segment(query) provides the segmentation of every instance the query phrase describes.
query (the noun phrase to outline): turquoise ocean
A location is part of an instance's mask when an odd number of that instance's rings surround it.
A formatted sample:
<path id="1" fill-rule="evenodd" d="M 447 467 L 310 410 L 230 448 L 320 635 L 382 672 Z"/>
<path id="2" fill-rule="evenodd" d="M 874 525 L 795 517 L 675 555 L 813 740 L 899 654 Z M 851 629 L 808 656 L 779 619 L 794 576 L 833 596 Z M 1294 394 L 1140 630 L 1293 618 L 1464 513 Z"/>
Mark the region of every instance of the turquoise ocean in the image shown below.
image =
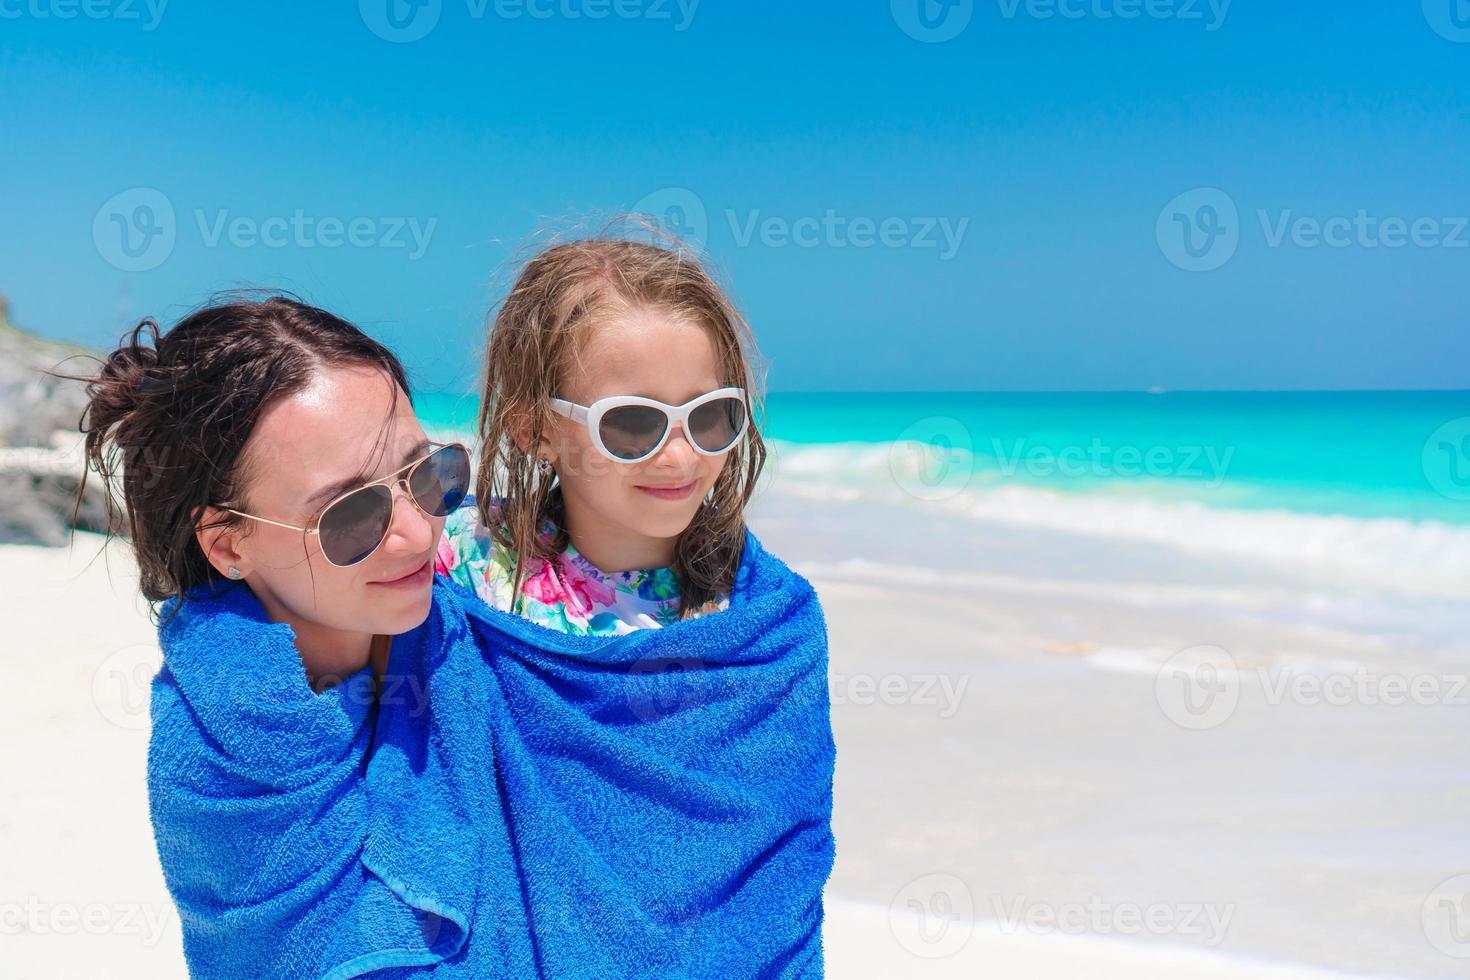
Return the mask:
<path id="1" fill-rule="evenodd" d="M 1205 574 L 1201 561 L 1233 561 L 1240 576 L 1255 580 L 1250 568 L 1370 591 L 1383 600 L 1397 592 L 1453 600 L 1457 619 L 1470 592 L 1470 392 L 1238 393 L 935 393 L 774 393 L 767 397 L 758 421 L 771 451 L 758 502 L 763 513 L 802 515 L 822 558 L 883 563 L 887 569 L 971 569 L 982 554 L 985 565 L 1038 576 L 1117 578 L 1146 567 L 1150 578 L 1175 578 L 1167 554 L 1199 556 L 1190 574 Z M 469 435 L 478 408 L 475 398 L 430 394 L 418 398 L 419 411 L 430 430 Z"/>
<path id="2" fill-rule="evenodd" d="M 920 484 L 969 490 L 1014 485 L 1074 494 L 1195 501 L 1213 507 L 1470 524 L 1470 392 L 1240 393 L 777 393 L 767 396 L 761 428 L 766 439 L 798 451 L 824 447 L 857 460 L 872 457 L 875 446 L 896 455 L 926 452 L 930 460 L 913 476 Z M 470 433 L 478 406 L 476 399 L 435 393 L 419 396 L 419 414 L 432 429 Z M 853 466 L 841 467 L 850 480 Z"/>

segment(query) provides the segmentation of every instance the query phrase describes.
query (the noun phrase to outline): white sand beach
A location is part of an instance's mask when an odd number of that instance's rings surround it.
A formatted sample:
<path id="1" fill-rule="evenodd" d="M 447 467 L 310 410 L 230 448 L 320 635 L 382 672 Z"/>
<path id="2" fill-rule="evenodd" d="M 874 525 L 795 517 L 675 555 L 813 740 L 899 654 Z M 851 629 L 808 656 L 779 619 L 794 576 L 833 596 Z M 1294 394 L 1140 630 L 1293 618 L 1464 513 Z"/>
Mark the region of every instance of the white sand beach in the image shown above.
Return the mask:
<path id="1" fill-rule="evenodd" d="M 1421 924 L 1421 907 L 1436 884 L 1470 865 L 1461 833 L 1470 816 L 1463 759 L 1464 709 L 1271 706 L 1244 688 L 1233 718 L 1210 731 L 1188 731 L 1160 712 L 1150 652 L 1210 641 L 1237 651 L 1291 651 L 1323 660 L 1350 655 L 1351 638 L 1292 624 L 1202 614 L 1185 589 L 1138 589 L 1128 599 L 1088 586 L 996 576 L 984 586 L 894 585 L 849 562 L 791 505 L 765 501 L 753 521 L 771 548 L 807 570 L 821 592 L 831 629 L 834 720 L 838 744 L 837 865 L 828 890 L 827 959 L 833 977 L 1148 978 L 1316 978 L 1345 975 L 1462 976 L 1467 962 L 1436 950 Z M 0 788 L 0 961 L 11 978 L 183 977 L 179 925 L 157 865 L 146 806 L 147 685 L 159 657 L 125 548 L 82 533 L 72 549 L 0 545 L 0 590 L 7 598 L 6 658 L 12 698 L 0 721 L 6 776 Z"/>

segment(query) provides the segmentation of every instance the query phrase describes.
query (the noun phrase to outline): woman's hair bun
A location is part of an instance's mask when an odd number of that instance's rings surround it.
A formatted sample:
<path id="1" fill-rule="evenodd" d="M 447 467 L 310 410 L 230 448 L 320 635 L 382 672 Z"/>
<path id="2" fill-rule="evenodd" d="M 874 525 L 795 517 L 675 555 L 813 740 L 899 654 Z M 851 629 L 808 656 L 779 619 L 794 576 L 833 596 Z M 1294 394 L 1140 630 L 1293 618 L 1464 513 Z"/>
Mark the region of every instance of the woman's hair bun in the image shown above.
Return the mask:
<path id="1" fill-rule="evenodd" d="M 135 410 L 147 390 L 151 370 L 159 364 L 157 345 L 160 330 L 154 320 L 146 319 L 138 324 L 106 358 L 98 372 L 88 383 L 89 407 L 81 422 L 81 431 L 107 431 Z"/>

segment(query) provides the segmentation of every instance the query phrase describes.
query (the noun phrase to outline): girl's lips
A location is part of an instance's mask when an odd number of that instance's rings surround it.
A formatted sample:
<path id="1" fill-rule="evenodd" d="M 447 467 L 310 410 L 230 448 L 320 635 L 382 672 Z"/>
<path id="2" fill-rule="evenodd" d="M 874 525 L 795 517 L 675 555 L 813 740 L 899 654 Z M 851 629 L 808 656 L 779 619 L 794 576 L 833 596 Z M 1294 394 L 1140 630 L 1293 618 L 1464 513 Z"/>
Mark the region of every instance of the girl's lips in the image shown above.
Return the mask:
<path id="1" fill-rule="evenodd" d="M 387 581 L 374 582 L 369 584 L 393 588 L 417 588 L 425 586 L 431 582 L 433 573 L 433 563 L 431 558 L 413 572 L 398 579 Z"/>
<path id="2" fill-rule="evenodd" d="M 637 486 L 637 489 L 657 498 L 667 500 L 681 500 L 686 498 L 692 493 L 696 486 L 696 482 L 691 482 L 680 486 L 671 487 Z"/>

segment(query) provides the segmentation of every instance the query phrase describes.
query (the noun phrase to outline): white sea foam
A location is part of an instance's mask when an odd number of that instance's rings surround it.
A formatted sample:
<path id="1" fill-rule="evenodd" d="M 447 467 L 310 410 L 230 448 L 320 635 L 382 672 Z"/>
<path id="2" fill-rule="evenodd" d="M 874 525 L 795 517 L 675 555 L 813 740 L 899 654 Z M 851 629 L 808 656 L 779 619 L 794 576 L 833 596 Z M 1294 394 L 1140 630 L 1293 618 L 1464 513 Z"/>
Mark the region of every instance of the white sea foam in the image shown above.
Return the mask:
<path id="1" fill-rule="evenodd" d="M 1060 490 L 999 480 L 994 470 L 968 470 L 951 457 L 949 471 L 896 444 L 805 445 L 775 442 L 764 493 L 836 502 L 862 501 L 913 508 L 948 518 L 1158 544 L 1181 550 L 1227 556 L 1318 573 L 1335 582 L 1401 590 L 1450 598 L 1470 598 L 1470 526 L 1389 518 L 1372 518 L 1214 505 L 1099 481 L 1088 491 Z"/>

